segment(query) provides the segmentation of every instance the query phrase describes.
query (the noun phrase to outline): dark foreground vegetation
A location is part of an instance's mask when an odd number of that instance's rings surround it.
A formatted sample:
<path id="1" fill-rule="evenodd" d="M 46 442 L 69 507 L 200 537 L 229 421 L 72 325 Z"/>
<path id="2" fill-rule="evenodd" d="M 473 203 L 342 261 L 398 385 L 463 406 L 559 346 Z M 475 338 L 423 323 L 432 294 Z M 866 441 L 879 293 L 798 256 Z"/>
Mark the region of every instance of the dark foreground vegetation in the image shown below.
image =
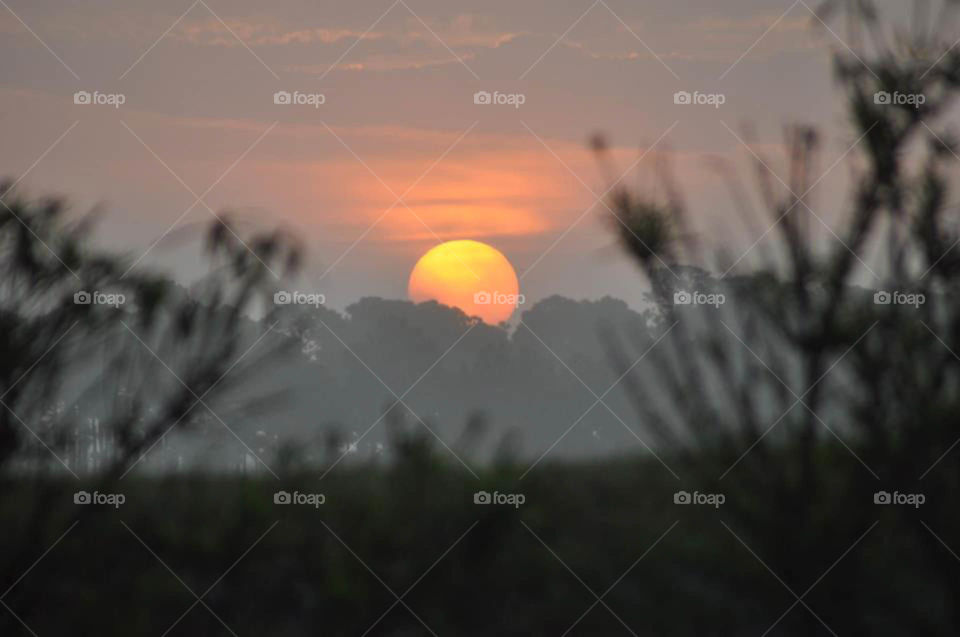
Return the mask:
<path id="1" fill-rule="evenodd" d="M 721 507 L 675 505 L 674 493 L 682 486 L 658 462 L 637 460 L 586 464 L 545 464 L 520 481 L 521 467 L 500 466 L 475 478 L 410 439 L 396 465 L 357 467 L 334 472 L 319 483 L 315 474 L 251 479 L 195 475 L 123 481 L 126 502 L 119 507 L 69 505 L 77 488 L 95 489 L 97 485 L 62 482 L 5 485 L 0 517 L 5 537 L 30 537 L 31 550 L 4 541 L 0 559 L 27 569 L 49 546 L 56 545 L 2 598 L 37 635 L 442 635 L 643 635 L 762 635 L 849 635 L 956 635 L 955 581 L 960 565 L 927 529 L 953 516 L 953 501 L 928 502 L 919 508 L 874 505 L 873 490 L 853 491 L 833 473 L 824 470 L 817 503 L 782 501 L 771 488 L 730 492 Z M 321 506 L 274 504 L 279 489 L 325 494 Z M 473 504 L 479 489 L 525 495 L 521 506 Z M 64 514 L 43 529 L 27 529 L 32 510 L 44 501 Z M 30 634 L 6 610 L 0 616 L 3 635 Z M 824 462 L 840 462 L 846 451 L 824 447 Z M 784 521 L 802 517 L 807 523 L 787 530 L 777 520 L 782 512 Z M 956 539 L 955 528 L 938 530 Z"/>

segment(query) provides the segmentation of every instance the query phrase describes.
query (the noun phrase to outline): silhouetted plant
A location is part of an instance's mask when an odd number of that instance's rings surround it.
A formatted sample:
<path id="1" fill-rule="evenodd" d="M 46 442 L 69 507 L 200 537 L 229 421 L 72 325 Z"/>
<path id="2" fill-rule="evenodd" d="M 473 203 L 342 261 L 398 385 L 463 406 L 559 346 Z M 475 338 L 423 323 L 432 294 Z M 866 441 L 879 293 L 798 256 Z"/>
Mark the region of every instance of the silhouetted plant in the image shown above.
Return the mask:
<path id="1" fill-rule="evenodd" d="M 226 417 L 235 410 L 263 409 L 267 397 L 253 393 L 220 407 L 219 401 L 288 345 L 278 336 L 248 355 L 244 350 L 257 337 L 257 325 L 248 318 L 251 309 L 268 302 L 274 285 L 269 264 L 286 274 L 296 267 L 298 250 L 292 242 L 278 234 L 241 240 L 227 220 L 220 218 L 212 225 L 205 244 L 213 268 L 193 290 L 193 299 L 160 275 L 131 269 L 129 259 L 93 249 L 90 235 L 96 216 L 88 215 L 73 221 L 61 200 L 28 200 L 7 183 L 0 187 L 0 272 L 0 476 L 23 486 L 32 476 L 35 482 L 34 496 L 18 527 L 5 529 L 5 540 L 19 547 L 12 564 L 4 564 L 4 574 L 22 573 L 49 542 L 50 522 L 76 512 L 72 502 L 56 494 L 51 477 L 80 477 L 94 470 L 98 488 L 107 491 L 165 436 L 174 431 L 188 430 L 215 413 L 205 408 L 212 403 Z M 96 466 L 86 465 L 90 400 L 102 390 L 112 404 L 96 411 L 96 443 L 104 445 Z"/>
<path id="2" fill-rule="evenodd" d="M 663 228 L 681 207 L 669 197 L 666 203 L 618 187 L 610 203 L 629 227 L 619 233 L 623 245 L 642 266 L 661 312 L 661 332 L 671 331 L 663 346 L 651 353 L 660 382 L 627 378 L 637 411 L 663 448 L 676 450 L 677 470 L 686 481 L 732 494 L 722 516 L 793 590 L 805 590 L 879 518 L 884 539 L 867 540 L 857 552 L 874 558 L 849 556 L 810 594 L 826 623 L 840 634 L 895 632 L 947 635 L 960 631 L 958 566 L 933 533 L 957 540 L 960 522 L 949 504 L 960 484 L 960 455 L 951 452 L 960 432 L 960 320 L 957 238 L 950 201 L 957 160 L 950 134 L 940 131 L 960 90 L 960 55 L 945 21 L 890 34 L 870 2 L 858 3 L 859 21 L 871 38 L 857 53 L 836 54 L 837 80 L 847 95 L 853 134 L 851 189 L 836 240 L 818 243 L 813 232 L 819 226 L 807 198 L 819 179 L 811 169 L 818 154 L 818 133 L 811 127 L 795 127 L 786 135 L 788 178 L 783 180 L 769 168 L 777 164 L 757 151 L 754 165 L 758 187 L 777 246 L 754 273 L 714 278 L 701 271 L 700 281 L 723 289 L 730 297 L 721 309 L 696 312 L 674 303 L 673 291 L 688 288 L 692 271 L 675 263 L 704 256 L 681 239 L 665 245 Z M 885 269 L 872 284 L 875 289 L 923 294 L 926 302 L 916 307 L 882 303 L 857 284 L 871 268 L 858 256 L 870 253 Z M 884 489 L 925 493 L 924 522 L 900 508 L 874 508 L 871 494 Z M 823 629 L 810 613 L 791 617 L 792 635 Z M 778 598 L 758 580 L 742 593 L 755 601 Z M 611 337 L 610 351 L 623 371 L 630 366 L 622 345 Z M 920 103 L 890 103 L 882 94 L 924 95 Z M 714 586 L 745 585 L 729 572 L 714 582 Z M 936 593 L 919 584 L 936 572 Z M 883 546 L 901 553 L 895 561 L 879 552 Z M 716 266 L 722 272 L 737 264 L 727 257 Z M 743 190 L 734 178 L 730 184 L 740 204 Z M 948 2 L 945 12 L 954 13 L 958 3 Z"/>

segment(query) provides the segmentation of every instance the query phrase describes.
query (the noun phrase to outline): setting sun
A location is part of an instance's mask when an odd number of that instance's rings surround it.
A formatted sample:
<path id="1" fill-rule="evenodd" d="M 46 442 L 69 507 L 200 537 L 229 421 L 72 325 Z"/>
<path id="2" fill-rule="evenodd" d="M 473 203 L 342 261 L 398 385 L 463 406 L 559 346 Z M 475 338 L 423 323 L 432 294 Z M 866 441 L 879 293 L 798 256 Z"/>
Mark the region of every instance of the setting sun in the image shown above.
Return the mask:
<path id="1" fill-rule="evenodd" d="M 458 308 L 468 315 L 479 317 L 487 323 L 497 324 L 510 318 L 522 298 L 518 293 L 518 280 L 513 267 L 502 253 L 487 244 L 470 240 L 459 240 L 443 243 L 431 249 L 420 258 L 411 272 L 408 287 L 409 298 L 415 302 L 434 300 L 442 304 Z"/>

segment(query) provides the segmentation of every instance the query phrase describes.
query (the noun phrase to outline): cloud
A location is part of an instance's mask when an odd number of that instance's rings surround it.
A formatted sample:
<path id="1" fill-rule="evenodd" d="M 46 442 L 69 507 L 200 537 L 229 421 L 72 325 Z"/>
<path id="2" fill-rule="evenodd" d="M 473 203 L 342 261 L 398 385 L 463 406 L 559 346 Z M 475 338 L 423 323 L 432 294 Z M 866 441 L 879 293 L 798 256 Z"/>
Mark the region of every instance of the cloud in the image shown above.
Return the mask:
<path id="1" fill-rule="evenodd" d="M 687 61 L 732 62 L 750 48 L 753 57 L 764 57 L 785 52 L 819 50 L 823 47 L 811 35 L 809 16 L 802 15 L 798 10 L 796 15 L 791 14 L 781 18 L 780 14 L 756 15 L 737 17 L 701 17 L 667 20 L 655 24 L 627 19 L 627 25 L 616 23 L 610 15 L 611 26 L 604 24 L 606 15 L 603 21 L 597 20 L 586 33 L 574 31 L 562 39 L 561 46 L 595 60 L 619 61 L 653 58 L 646 44 L 663 60 L 675 59 Z M 683 47 L 678 49 L 676 43 L 682 43 Z M 772 26 L 770 32 L 760 38 Z"/>
<path id="2" fill-rule="evenodd" d="M 438 37 L 448 46 L 457 47 L 497 48 L 512 41 L 521 36 L 530 33 L 526 31 L 505 31 L 496 27 L 491 17 L 472 14 L 462 14 L 445 21 L 439 20 L 435 21 L 427 20 L 429 30 L 425 29 L 420 21 L 412 17 L 406 21 L 406 39 L 436 42 Z"/>
<path id="3" fill-rule="evenodd" d="M 506 31 L 495 28 L 489 17 L 466 14 L 456 16 L 448 20 L 426 20 L 427 27 L 418 19 L 405 13 L 402 9 L 396 9 L 397 17 L 403 19 L 390 25 L 387 20 L 378 30 L 369 31 L 350 28 L 290 28 L 274 20 L 263 17 L 254 17 L 221 21 L 214 17 L 183 21 L 173 32 L 175 38 L 201 46 L 241 46 L 241 42 L 249 46 L 280 46 L 294 44 L 335 44 L 345 40 L 352 43 L 358 40 L 388 40 L 399 47 L 414 42 L 424 42 L 432 46 L 496 48 L 526 33 Z"/>
<path id="4" fill-rule="evenodd" d="M 226 20 L 225 24 L 213 17 L 208 19 L 187 21 L 178 26 L 174 33 L 174 37 L 192 44 L 203 46 L 223 46 L 227 47 L 242 46 L 241 42 L 250 46 L 277 46 L 318 43 L 325 44 L 334 44 L 343 40 L 355 41 L 359 39 L 366 40 L 375 40 L 385 37 L 383 33 L 373 31 L 367 32 L 344 28 L 333 29 L 325 28 L 287 29 L 277 23 L 261 19 L 244 19 Z"/>
<path id="5" fill-rule="evenodd" d="M 386 71 L 415 70 L 461 63 L 445 50 L 441 50 L 431 57 L 421 54 L 399 54 L 395 53 L 369 54 L 360 61 L 347 59 L 337 65 L 336 69 L 342 71 L 358 72 L 373 71 L 381 72 Z M 283 66 L 282 70 L 286 72 L 313 75 L 325 74 L 330 69 L 329 65 L 317 64 L 295 64 Z M 475 56 L 471 54 L 462 54 L 460 60 L 472 60 Z"/>
<path id="6" fill-rule="evenodd" d="M 377 29 L 369 31 L 343 27 L 294 28 L 271 19 L 260 17 L 220 20 L 212 16 L 183 21 L 170 35 L 177 40 L 201 47 L 288 47 L 292 46 L 317 47 L 340 45 L 337 52 L 351 46 L 351 54 L 336 66 L 339 70 L 356 72 L 375 71 L 415 70 L 458 63 L 447 47 L 469 50 L 457 53 L 462 60 L 476 59 L 474 50 L 495 49 L 516 39 L 525 33 L 498 30 L 487 17 L 464 14 L 445 20 L 427 19 L 426 25 L 399 7 L 385 18 Z M 323 74 L 329 70 L 329 64 L 296 62 L 282 66 L 281 70 L 294 73 Z M 360 43 L 369 43 L 365 46 L 353 47 Z"/>

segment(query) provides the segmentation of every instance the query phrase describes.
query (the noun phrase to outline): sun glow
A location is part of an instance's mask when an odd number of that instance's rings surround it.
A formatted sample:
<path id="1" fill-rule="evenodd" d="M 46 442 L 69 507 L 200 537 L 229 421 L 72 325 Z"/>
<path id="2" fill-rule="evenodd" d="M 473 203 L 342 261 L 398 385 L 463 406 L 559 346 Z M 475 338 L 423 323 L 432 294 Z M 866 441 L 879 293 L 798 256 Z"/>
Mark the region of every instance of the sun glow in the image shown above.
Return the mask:
<path id="1" fill-rule="evenodd" d="M 479 317 L 487 323 L 494 324 L 508 320 L 523 297 L 518 294 L 519 286 L 517 277 L 513 267 L 502 253 L 487 244 L 470 240 L 458 240 L 443 243 L 431 249 L 420 258 L 411 273 L 408 286 L 409 298 L 415 302 L 434 300 L 442 304 L 458 308 L 468 315 Z"/>

